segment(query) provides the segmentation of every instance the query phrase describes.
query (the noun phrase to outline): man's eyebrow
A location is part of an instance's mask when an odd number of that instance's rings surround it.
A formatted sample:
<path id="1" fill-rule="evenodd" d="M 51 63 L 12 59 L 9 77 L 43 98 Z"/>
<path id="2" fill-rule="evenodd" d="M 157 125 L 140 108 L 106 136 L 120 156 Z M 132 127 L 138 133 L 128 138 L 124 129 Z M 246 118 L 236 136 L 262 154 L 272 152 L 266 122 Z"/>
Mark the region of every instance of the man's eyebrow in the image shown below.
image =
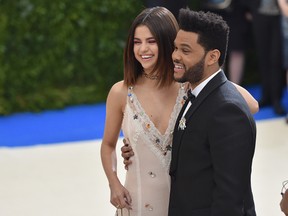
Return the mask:
<path id="1" fill-rule="evenodd" d="M 185 43 L 181 43 L 180 42 L 179 47 L 186 48 L 187 48 L 191 49 L 191 46 Z"/>
<path id="2" fill-rule="evenodd" d="M 183 46 L 190 47 L 187 43 L 178 43 L 179 46 Z M 176 42 L 174 40 L 173 44 L 176 45 Z"/>

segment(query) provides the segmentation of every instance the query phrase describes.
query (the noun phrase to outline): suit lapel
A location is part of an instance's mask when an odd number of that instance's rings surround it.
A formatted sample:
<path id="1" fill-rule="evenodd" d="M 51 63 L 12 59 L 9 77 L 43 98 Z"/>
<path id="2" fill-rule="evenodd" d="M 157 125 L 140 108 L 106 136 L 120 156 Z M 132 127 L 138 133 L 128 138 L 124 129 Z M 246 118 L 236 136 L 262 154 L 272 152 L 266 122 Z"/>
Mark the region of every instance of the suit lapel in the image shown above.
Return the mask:
<path id="1" fill-rule="evenodd" d="M 174 129 L 173 133 L 172 150 L 172 158 L 178 155 L 178 151 L 180 143 L 180 138 L 181 138 L 184 131 L 184 130 L 179 129 L 179 125 L 180 119 L 181 119 L 184 112 L 189 102 L 189 100 L 186 100 L 185 103 L 182 108 L 177 118 Z M 170 166 L 170 175 L 173 169 L 174 171 L 176 168 L 176 161 L 178 160 L 172 160 Z"/>
<path id="2" fill-rule="evenodd" d="M 192 106 L 190 108 L 186 114 L 186 125 L 188 124 L 190 119 L 193 114 L 205 99 L 217 88 L 225 82 L 227 81 L 227 79 L 223 71 L 221 71 L 214 77 L 213 77 L 201 91 L 194 101 Z"/>
<path id="3" fill-rule="evenodd" d="M 185 116 L 186 120 L 186 127 L 189 123 L 189 119 L 190 120 L 193 114 L 205 99 L 208 96 L 218 87 L 228 80 L 227 79 L 223 71 L 221 71 L 207 83 L 207 85 L 203 88 L 190 107 Z M 173 177 L 177 168 L 178 160 L 178 154 L 180 147 L 182 143 L 182 137 L 185 131 L 185 130 L 178 129 L 180 120 L 188 103 L 188 100 L 187 100 L 181 111 L 178 116 L 177 121 L 175 125 L 173 136 L 172 153 L 172 158 L 170 168 L 170 175 Z"/>

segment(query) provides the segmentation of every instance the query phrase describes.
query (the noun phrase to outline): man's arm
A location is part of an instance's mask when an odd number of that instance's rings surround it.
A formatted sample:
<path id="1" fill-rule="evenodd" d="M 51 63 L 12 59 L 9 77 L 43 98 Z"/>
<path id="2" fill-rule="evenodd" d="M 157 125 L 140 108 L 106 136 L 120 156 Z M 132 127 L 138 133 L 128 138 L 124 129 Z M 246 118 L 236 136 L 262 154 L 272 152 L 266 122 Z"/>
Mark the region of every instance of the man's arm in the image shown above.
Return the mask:
<path id="1" fill-rule="evenodd" d="M 239 107 L 232 103 L 222 103 L 220 107 L 214 113 L 209 126 L 209 134 L 211 157 L 213 165 L 215 186 L 213 201 L 211 212 L 214 215 L 242 215 L 243 202 L 246 202 L 248 199 L 250 183 L 252 159 L 254 154 L 255 140 L 255 125 L 248 118 L 248 117 Z M 253 208 L 253 203 L 246 203 L 247 207 Z"/>

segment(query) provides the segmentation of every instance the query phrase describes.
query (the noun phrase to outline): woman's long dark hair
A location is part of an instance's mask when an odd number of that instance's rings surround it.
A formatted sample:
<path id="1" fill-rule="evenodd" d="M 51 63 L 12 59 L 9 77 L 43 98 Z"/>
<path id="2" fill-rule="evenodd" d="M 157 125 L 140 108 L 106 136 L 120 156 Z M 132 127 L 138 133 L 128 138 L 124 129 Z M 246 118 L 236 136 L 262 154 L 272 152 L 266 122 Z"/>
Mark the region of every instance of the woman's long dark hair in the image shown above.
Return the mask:
<path id="1" fill-rule="evenodd" d="M 174 67 L 172 59 L 172 53 L 174 49 L 174 40 L 178 31 L 178 24 L 176 19 L 172 13 L 167 9 L 163 7 L 154 7 L 145 9 L 136 17 L 131 26 L 129 32 L 124 53 L 124 83 L 128 86 L 134 85 L 138 77 L 143 73 L 143 69 L 141 64 L 135 58 L 133 49 L 134 45 L 134 39 L 135 29 L 139 26 L 143 25 L 148 28 L 155 39 L 158 46 L 159 53 L 157 62 L 152 72 L 156 72 L 159 77 L 158 83 L 159 87 L 170 85 L 174 79 Z"/>

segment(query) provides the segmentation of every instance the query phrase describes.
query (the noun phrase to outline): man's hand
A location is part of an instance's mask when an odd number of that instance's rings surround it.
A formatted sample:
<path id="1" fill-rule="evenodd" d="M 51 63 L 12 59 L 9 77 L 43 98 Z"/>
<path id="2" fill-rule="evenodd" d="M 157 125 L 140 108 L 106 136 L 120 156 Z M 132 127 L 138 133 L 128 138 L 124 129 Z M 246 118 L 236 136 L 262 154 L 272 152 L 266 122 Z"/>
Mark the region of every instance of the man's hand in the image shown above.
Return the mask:
<path id="1" fill-rule="evenodd" d="M 282 199 L 280 203 L 280 207 L 283 213 L 287 216 L 288 216 L 288 188 L 282 196 Z"/>
<path id="2" fill-rule="evenodd" d="M 124 138 L 123 140 L 124 146 L 121 147 L 121 153 L 122 151 L 121 155 L 123 158 L 124 159 L 123 162 L 125 166 L 125 169 L 128 170 L 128 166 L 133 162 L 130 159 L 130 157 L 134 155 L 134 153 L 131 146 L 130 145 L 129 140 Z"/>

